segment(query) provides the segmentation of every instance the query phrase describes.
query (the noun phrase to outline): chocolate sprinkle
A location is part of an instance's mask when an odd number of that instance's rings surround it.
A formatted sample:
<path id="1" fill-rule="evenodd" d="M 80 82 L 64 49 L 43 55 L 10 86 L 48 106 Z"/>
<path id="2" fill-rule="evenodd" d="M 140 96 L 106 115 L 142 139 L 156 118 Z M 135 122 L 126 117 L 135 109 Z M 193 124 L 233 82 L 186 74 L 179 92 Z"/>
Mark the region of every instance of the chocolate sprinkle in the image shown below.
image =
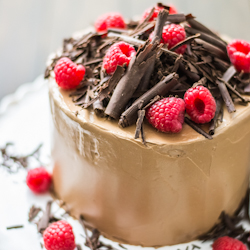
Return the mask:
<path id="1" fill-rule="evenodd" d="M 6 228 L 7 230 L 16 229 L 22 228 L 25 226 L 21 225 L 14 225 L 16 226 L 11 226 Z"/>

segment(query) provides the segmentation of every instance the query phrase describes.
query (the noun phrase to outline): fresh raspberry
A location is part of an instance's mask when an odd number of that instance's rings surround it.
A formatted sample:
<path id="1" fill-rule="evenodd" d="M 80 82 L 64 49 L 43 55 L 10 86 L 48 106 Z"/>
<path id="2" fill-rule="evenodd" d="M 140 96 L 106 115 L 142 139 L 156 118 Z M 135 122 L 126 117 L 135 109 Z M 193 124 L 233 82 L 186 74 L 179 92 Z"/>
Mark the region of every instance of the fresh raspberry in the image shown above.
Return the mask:
<path id="1" fill-rule="evenodd" d="M 208 89 L 203 86 L 196 86 L 198 87 L 191 88 L 187 90 L 184 96 L 184 100 L 186 104 L 186 111 L 187 113 L 194 122 L 201 124 L 209 122 L 214 117 L 216 109 L 216 103 L 212 95 Z"/>
<path id="2" fill-rule="evenodd" d="M 107 29 L 110 28 L 115 28 L 124 29 L 126 28 L 126 24 L 121 14 L 119 13 L 108 13 L 99 17 L 96 21 L 94 27 L 95 25 L 95 30 L 98 32 L 107 32 Z"/>
<path id="3" fill-rule="evenodd" d="M 168 44 L 168 48 L 170 49 L 177 44 L 182 41 L 186 38 L 186 34 L 185 29 L 181 26 L 177 24 L 171 24 L 163 27 L 162 36 L 162 37 L 164 44 Z M 177 53 L 182 54 L 185 52 L 187 45 L 183 45 L 174 51 Z"/>
<path id="4" fill-rule="evenodd" d="M 164 98 L 156 102 L 149 107 L 146 111 L 146 117 L 151 125 L 160 131 L 170 133 L 177 133 L 181 131 L 183 122 L 184 122 L 185 107 L 185 103 L 182 98 L 169 97 L 168 98 Z"/>
<path id="5" fill-rule="evenodd" d="M 55 75 L 55 79 L 58 85 L 62 88 L 66 90 L 72 89 L 77 87 L 83 79 L 85 74 L 85 70 L 84 66 L 75 64 L 75 63 L 70 60 L 69 58 L 64 57 L 59 60 L 55 66 L 54 71 Z"/>
<path id="6" fill-rule="evenodd" d="M 74 250 L 76 245 L 75 244 L 75 237 L 71 226 L 68 222 L 64 221 L 58 221 L 53 223 L 44 231 L 43 236 L 44 243 L 47 250 Z"/>
<path id="7" fill-rule="evenodd" d="M 247 247 L 240 241 L 236 239 L 226 236 L 218 238 L 212 245 L 213 249 L 214 250 L 247 250 Z"/>
<path id="8" fill-rule="evenodd" d="M 228 54 L 232 64 L 233 64 L 237 71 L 241 72 L 242 71 L 245 73 L 250 73 L 250 43 L 247 42 L 243 40 L 235 40 L 228 44 L 227 48 Z"/>
<path id="9" fill-rule="evenodd" d="M 151 21 L 152 21 L 156 19 L 157 18 L 160 11 L 161 10 L 165 8 L 162 6 L 156 6 L 154 11 L 150 19 L 148 20 Z M 151 6 L 150 8 L 146 9 L 141 19 L 142 21 L 147 18 L 147 17 L 150 13 L 152 8 Z M 177 13 L 177 9 L 172 5 L 169 5 L 170 9 L 169 10 L 169 14 L 175 14 Z"/>
<path id="10" fill-rule="evenodd" d="M 39 168 L 36 168 L 29 170 L 26 178 L 26 182 L 28 186 L 33 192 L 38 193 L 43 193 L 49 190 L 52 181 L 51 179 L 51 175 L 47 172 L 45 168 L 41 167 L 37 167 Z"/>
<path id="11" fill-rule="evenodd" d="M 107 52 L 103 60 L 103 68 L 106 70 L 107 74 L 113 74 L 119 64 L 121 66 L 125 65 L 128 66 L 130 61 L 132 58 L 136 53 L 134 47 L 127 43 L 123 42 L 119 42 L 117 43 L 112 45 Z"/>

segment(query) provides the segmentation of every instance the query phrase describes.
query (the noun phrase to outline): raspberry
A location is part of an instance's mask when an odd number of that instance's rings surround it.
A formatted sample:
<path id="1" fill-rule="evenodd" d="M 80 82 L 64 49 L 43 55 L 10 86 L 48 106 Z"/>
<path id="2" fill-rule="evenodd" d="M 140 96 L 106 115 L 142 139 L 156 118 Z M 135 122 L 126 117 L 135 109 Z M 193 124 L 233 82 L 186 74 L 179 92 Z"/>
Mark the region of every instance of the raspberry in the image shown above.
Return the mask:
<path id="1" fill-rule="evenodd" d="M 42 193 L 48 191 L 50 187 L 52 181 L 51 179 L 51 175 L 47 172 L 45 168 L 41 167 L 40 167 L 33 169 L 29 170 L 26 178 L 26 182 L 28 186 L 33 192 L 38 193 Z"/>
<path id="2" fill-rule="evenodd" d="M 178 43 L 182 41 L 186 38 L 186 34 L 185 29 L 181 26 L 177 24 L 171 24 L 163 27 L 162 37 L 164 44 L 168 44 L 168 48 L 170 49 Z M 182 54 L 185 52 L 187 45 L 183 45 L 174 51 L 177 53 Z"/>
<path id="3" fill-rule="evenodd" d="M 110 28 L 117 28 L 124 29 L 126 28 L 126 24 L 121 14 L 119 13 L 108 13 L 99 17 L 96 21 L 94 27 L 95 25 L 95 30 L 98 32 L 107 32 L 107 29 Z"/>
<path id="4" fill-rule="evenodd" d="M 219 238 L 212 244 L 213 250 L 247 250 L 247 247 L 240 241 L 236 239 L 228 237 L 229 236 L 224 236 Z"/>
<path id="5" fill-rule="evenodd" d="M 113 74 L 119 64 L 121 66 L 125 65 L 128 66 L 130 61 L 132 58 L 136 53 L 134 47 L 127 43 L 123 42 L 119 42 L 117 43 L 112 45 L 107 52 L 103 60 L 103 68 L 106 70 L 107 74 Z"/>
<path id="6" fill-rule="evenodd" d="M 162 6 L 156 6 L 154 11 L 153 14 L 149 20 L 150 21 L 152 21 L 156 19 L 160 11 L 161 10 L 165 8 Z M 144 21 L 142 20 L 146 19 L 149 14 L 150 14 L 152 7 L 147 9 L 146 9 L 143 15 L 141 20 Z M 177 12 L 176 8 L 172 5 L 168 5 L 170 6 L 169 13 L 170 14 L 176 14 Z"/>
<path id="7" fill-rule="evenodd" d="M 247 42 L 243 40 L 235 40 L 228 44 L 227 48 L 228 54 L 232 64 L 233 64 L 237 71 L 241 72 L 242 71 L 245 73 L 250 73 L 250 43 Z"/>
<path id="8" fill-rule="evenodd" d="M 146 111 L 146 117 L 151 125 L 160 131 L 170 133 L 177 133 L 181 131 L 183 122 L 184 122 L 185 107 L 185 103 L 182 98 L 169 97 L 168 98 L 164 98 L 156 102 L 149 107 Z"/>
<path id="9" fill-rule="evenodd" d="M 185 94 L 184 96 L 184 100 L 186 104 L 186 111 L 187 113 L 194 122 L 202 124 L 205 123 L 209 122 L 214 117 L 216 109 L 216 103 L 213 97 L 208 89 L 203 86 L 196 86 L 198 87 L 188 89 Z"/>
<path id="10" fill-rule="evenodd" d="M 78 86 L 83 79 L 83 78 L 85 74 L 85 70 L 84 66 L 75 64 L 75 63 L 70 60 L 69 58 L 64 57 L 59 60 L 55 66 L 54 71 L 55 75 L 55 79 L 58 85 L 62 88 L 66 90 L 72 89 Z"/>
<path id="11" fill-rule="evenodd" d="M 44 231 L 43 236 L 44 243 L 47 250 L 74 250 L 75 248 L 75 237 L 71 226 L 68 222 L 64 221 L 58 221 L 53 223 Z"/>

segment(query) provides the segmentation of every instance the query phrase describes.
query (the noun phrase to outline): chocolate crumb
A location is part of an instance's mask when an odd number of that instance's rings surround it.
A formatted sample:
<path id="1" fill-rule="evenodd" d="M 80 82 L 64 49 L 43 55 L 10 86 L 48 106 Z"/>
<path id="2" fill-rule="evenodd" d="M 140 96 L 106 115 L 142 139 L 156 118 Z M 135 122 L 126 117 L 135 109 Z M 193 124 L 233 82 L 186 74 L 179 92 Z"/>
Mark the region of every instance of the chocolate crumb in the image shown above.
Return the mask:
<path id="1" fill-rule="evenodd" d="M 21 225 L 14 225 L 16 226 L 11 226 L 6 228 L 7 230 L 16 229 L 22 228 L 25 226 Z"/>

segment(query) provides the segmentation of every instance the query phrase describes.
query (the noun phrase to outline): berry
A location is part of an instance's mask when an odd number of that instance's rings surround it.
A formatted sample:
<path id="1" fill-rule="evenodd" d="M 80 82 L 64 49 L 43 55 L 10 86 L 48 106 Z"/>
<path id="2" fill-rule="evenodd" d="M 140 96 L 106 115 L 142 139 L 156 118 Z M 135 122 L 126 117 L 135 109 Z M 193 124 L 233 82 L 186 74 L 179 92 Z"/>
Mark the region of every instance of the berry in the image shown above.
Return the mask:
<path id="1" fill-rule="evenodd" d="M 124 29 L 126 28 L 126 24 L 121 14 L 119 13 L 108 13 L 99 17 L 96 21 L 94 27 L 95 25 L 95 30 L 98 32 L 107 32 L 107 29 L 110 28 L 117 28 Z"/>
<path id="2" fill-rule="evenodd" d="M 49 190 L 52 181 L 51 179 L 51 175 L 47 172 L 45 168 L 41 167 L 37 167 L 39 168 L 36 168 L 29 170 L 26 178 L 26 182 L 28 186 L 33 192 L 38 193 L 43 193 Z"/>
<path id="3" fill-rule="evenodd" d="M 74 250 L 75 248 L 75 237 L 71 226 L 68 222 L 64 221 L 58 221 L 53 223 L 44 231 L 43 236 L 44 243 L 47 250 Z"/>
<path id="4" fill-rule="evenodd" d="M 229 236 L 224 236 L 219 238 L 212 244 L 213 250 L 247 250 L 247 247 L 240 241 L 236 239 L 228 237 Z"/>
<path id="5" fill-rule="evenodd" d="M 55 79 L 58 85 L 62 88 L 66 90 L 72 89 L 77 87 L 83 79 L 85 74 L 85 70 L 84 66 L 75 64 L 75 63 L 70 60 L 69 58 L 64 57 L 59 60 L 55 66 L 54 71 L 55 75 Z"/>
<path id="6" fill-rule="evenodd" d="M 250 73 L 250 43 L 247 42 L 243 40 L 235 40 L 228 44 L 227 48 L 228 54 L 232 64 L 233 64 L 237 71 L 241 72 L 242 71 L 245 73 Z"/>
<path id="7" fill-rule="evenodd" d="M 118 65 L 123 66 L 125 65 L 128 66 L 130 61 L 135 54 L 136 54 L 136 52 L 133 46 L 127 43 L 123 42 L 119 42 L 117 43 L 112 45 L 107 52 L 103 60 L 103 68 L 106 70 L 107 74 L 113 74 L 116 69 Z"/>
<path id="8" fill-rule="evenodd" d="M 181 131 L 183 122 L 184 122 L 185 106 L 183 99 L 179 98 L 171 97 L 167 97 L 169 98 L 164 98 L 156 102 L 149 107 L 146 111 L 146 117 L 151 125 L 160 131 L 170 133 L 177 133 Z"/>
<path id="9" fill-rule="evenodd" d="M 194 122 L 201 124 L 209 122 L 214 117 L 216 109 L 216 103 L 212 95 L 208 89 L 203 86 L 196 86 L 198 87 L 188 89 L 185 94 L 184 96 L 184 100 L 186 104 L 186 111 L 187 113 Z"/>
<path id="10" fill-rule="evenodd" d="M 150 19 L 148 20 L 151 21 L 152 21 L 156 19 L 160 11 L 161 10 L 165 8 L 162 6 L 156 6 L 154 11 Z M 146 9 L 143 15 L 141 20 L 144 21 L 142 20 L 146 19 L 149 14 L 150 14 L 152 7 L 151 7 L 147 9 Z M 177 12 L 176 8 L 172 5 L 168 5 L 170 6 L 169 13 L 170 14 L 176 14 Z"/>

